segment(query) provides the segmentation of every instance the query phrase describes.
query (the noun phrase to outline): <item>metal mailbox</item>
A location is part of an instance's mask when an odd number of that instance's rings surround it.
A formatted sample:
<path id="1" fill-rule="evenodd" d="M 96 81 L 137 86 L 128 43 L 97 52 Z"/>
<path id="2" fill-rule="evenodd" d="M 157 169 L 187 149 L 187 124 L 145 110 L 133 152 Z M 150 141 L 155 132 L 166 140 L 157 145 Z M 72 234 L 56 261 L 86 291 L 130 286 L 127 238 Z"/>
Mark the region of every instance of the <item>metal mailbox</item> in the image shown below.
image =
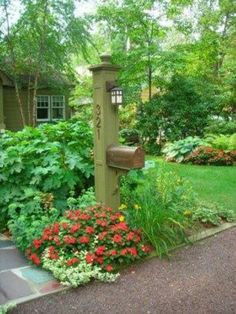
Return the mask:
<path id="1" fill-rule="evenodd" d="M 106 161 L 108 166 L 116 168 L 128 170 L 132 169 L 136 169 L 143 168 L 144 166 L 144 150 L 140 147 L 118 146 L 112 145 L 107 148 L 106 155 Z"/>

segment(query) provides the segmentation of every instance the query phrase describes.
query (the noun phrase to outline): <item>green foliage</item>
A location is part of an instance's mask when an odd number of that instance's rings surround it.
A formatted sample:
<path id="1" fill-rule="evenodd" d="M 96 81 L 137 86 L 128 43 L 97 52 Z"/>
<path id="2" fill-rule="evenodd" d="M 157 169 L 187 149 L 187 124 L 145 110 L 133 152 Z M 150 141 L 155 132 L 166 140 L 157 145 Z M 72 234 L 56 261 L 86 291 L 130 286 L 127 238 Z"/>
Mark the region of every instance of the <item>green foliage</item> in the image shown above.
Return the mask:
<path id="1" fill-rule="evenodd" d="M 28 245 L 32 242 L 34 238 L 39 236 L 44 228 L 49 224 L 57 220 L 63 211 L 64 210 L 58 210 L 53 207 L 53 196 L 50 194 L 45 194 L 38 192 L 27 191 L 27 196 L 21 202 L 11 203 L 8 208 L 8 215 L 9 219 L 8 226 L 13 238 L 16 245 L 19 248 L 24 252 Z"/>
<path id="2" fill-rule="evenodd" d="M 69 197 L 63 203 L 55 202 L 53 194 L 49 193 L 44 193 L 38 192 L 34 193 L 28 189 L 26 198 L 21 202 L 13 203 L 9 206 L 8 215 L 10 217 L 8 225 L 9 229 L 12 234 L 14 241 L 18 248 L 24 251 L 34 239 L 40 237 L 44 228 L 48 225 L 53 223 L 59 219 L 63 214 L 66 208 L 79 208 L 83 209 L 89 206 L 94 206 L 96 203 L 93 187 L 88 189 L 89 190 L 83 191 L 81 195 L 77 197 L 74 195 Z M 60 205 L 61 208 L 55 208 L 55 204 Z"/>
<path id="3" fill-rule="evenodd" d="M 206 142 L 212 147 L 216 149 L 219 149 L 227 151 L 234 150 L 236 149 L 236 133 L 235 133 L 231 135 L 222 135 L 224 134 L 216 135 L 210 135 L 206 138 Z"/>
<path id="4" fill-rule="evenodd" d="M 35 129 L 31 128 L 26 128 L 22 131 L 15 133 L 7 132 L 0 138 L 0 149 L 2 153 L 0 157 L 0 206 L 1 216 L 7 217 L 10 204 L 26 204 L 28 201 L 28 196 L 38 192 L 49 192 L 53 193 L 55 206 L 60 209 L 64 206 L 70 191 L 74 190 L 77 196 L 82 189 L 86 188 L 92 184 L 93 168 L 93 163 L 91 155 L 92 141 L 91 127 L 82 121 L 62 122 L 54 125 L 44 124 Z"/>
<path id="5" fill-rule="evenodd" d="M 6 314 L 10 312 L 8 311 L 10 311 L 15 308 L 16 308 L 16 304 L 14 303 L 8 303 L 4 305 L 0 305 L 0 314 Z"/>
<path id="6" fill-rule="evenodd" d="M 207 84 L 203 87 L 204 82 L 199 79 L 195 79 L 190 77 L 185 77 L 177 75 L 172 77 L 171 82 L 166 85 L 162 92 L 154 96 L 150 102 L 140 105 L 138 109 L 137 118 L 138 120 L 137 127 L 140 131 L 144 142 L 148 142 L 154 146 L 156 146 L 157 138 L 160 145 L 165 141 L 173 141 L 190 136 L 199 136 L 203 135 L 203 128 L 207 125 L 208 117 L 212 112 L 213 108 L 213 101 L 212 96 Z"/>
<path id="7" fill-rule="evenodd" d="M 197 137 L 188 137 L 182 140 L 176 141 L 173 143 L 167 143 L 164 148 L 163 152 L 165 155 L 167 160 L 170 161 L 182 162 L 186 156 L 187 156 L 195 150 L 198 146 L 203 145 L 204 142 L 199 138 Z"/>
<path id="8" fill-rule="evenodd" d="M 199 208 L 196 209 L 193 213 L 192 217 L 193 221 L 196 221 L 200 222 L 204 224 L 217 226 L 221 224 L 224 221 L 230 222 L 234 220 L 235 218 L 235 213 L 231 210 L 227 209 L 223 207 L 213 203 L 214 204 L 200 204 Z"/>
<path id="9" fill-rule="evenodd" d="M 82 191 L 81 195 L 76 198 L 77 197 L 72 196 L 67 199 L 67 203 L 69 208 L 71 209 L 76 208 L 82 208 L 82 209 L 90 206 L 94 206 L 96 203 L 96 199 L 94 189 L 95 188 L 91 187 L 84 191 Z"/>
<path id="10" fill-rule="evenodd" d="M 186 229 L 189 225 L 190 221 L 184 212 L 196 206 L 196 201 L 195 196 L 191 188 L 186 181 L 182 179 L 172 172 L 167 172 L 163 169 L 159 169 L 158 173 L 149 170 L 146 174 L 132 172 L 125 178 L 121 189 L 122 201 L 127 207 L 126 213 L 130 224 L 142 230 L 146 237 L 152 244 L 155 248 L 159 256 L 167 254 L 169 249 L 177 245 L 182 242 L 187 240 L 186 233 Z"/>
<path id="11" fill-rule="evenodd" d="M 234 121 L 213 121 L 209 122 L 207 127 L 205 129 L 205 133 L 208 134 L 221 135 L 219 134 L 230 135 L 236 132 L 236 120 L 232 120 Z"/>
<path id="12" fill-rule="evenodd" d="M 119 133 L 122 142 L 128 145 L 136 145 L 140 143 L 140 135 L 138 130 L 136 129 L 122 129 Z"/>

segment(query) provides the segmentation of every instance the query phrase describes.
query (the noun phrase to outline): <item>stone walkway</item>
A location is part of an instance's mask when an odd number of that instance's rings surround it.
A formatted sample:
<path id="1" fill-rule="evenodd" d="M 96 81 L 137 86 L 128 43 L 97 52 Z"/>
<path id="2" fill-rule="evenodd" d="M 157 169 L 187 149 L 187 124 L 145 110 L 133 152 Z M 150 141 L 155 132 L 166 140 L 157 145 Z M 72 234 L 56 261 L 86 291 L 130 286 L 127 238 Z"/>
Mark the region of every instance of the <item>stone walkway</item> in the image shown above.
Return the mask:
<path id="1" fill-rule="evenodd" d="M 14 245 L 14 243 L 4 236 L 0 234 L 0 305 L 3 305 L 9 302 L 17 304 L 40 297 L 47 294 L 60 291 L 66 288 L 61 286 L 59 282 L 54 279 L 51 274 L 34 266 L 30 265 L 26 258 L 23 255 Z"/>

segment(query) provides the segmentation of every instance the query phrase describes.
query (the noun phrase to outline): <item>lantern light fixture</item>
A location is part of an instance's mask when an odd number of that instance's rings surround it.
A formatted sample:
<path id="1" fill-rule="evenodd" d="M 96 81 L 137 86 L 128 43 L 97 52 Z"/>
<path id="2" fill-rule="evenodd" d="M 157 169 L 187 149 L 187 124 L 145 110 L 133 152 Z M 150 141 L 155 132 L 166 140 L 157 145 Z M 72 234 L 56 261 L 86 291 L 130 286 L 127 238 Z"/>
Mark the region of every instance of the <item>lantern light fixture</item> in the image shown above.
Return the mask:
<path id="1" fill-rule="evenodd" d="M 114 82 L 107 82 L 107 91 L 110 92 L 111 98 L 111 104 L 115 106 L 118 106 L 123 104 L 123 90 L 120 86 L 119 88 L 116 81 Z"/>

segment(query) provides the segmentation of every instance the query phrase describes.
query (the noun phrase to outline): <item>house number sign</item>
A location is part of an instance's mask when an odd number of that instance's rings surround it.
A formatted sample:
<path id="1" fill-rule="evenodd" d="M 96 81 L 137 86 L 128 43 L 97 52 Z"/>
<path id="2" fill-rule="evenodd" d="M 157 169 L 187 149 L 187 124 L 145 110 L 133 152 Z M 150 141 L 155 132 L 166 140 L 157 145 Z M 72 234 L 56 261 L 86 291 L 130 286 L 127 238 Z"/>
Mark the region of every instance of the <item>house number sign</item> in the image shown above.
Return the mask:
<path id="1" fill-rule="evenodd" d="M 98 137 L 98 139 L 100 139 L 100 135 L 101 121 L 101 107 L 98 103 L 96 106 L 96 126 Z"/>

